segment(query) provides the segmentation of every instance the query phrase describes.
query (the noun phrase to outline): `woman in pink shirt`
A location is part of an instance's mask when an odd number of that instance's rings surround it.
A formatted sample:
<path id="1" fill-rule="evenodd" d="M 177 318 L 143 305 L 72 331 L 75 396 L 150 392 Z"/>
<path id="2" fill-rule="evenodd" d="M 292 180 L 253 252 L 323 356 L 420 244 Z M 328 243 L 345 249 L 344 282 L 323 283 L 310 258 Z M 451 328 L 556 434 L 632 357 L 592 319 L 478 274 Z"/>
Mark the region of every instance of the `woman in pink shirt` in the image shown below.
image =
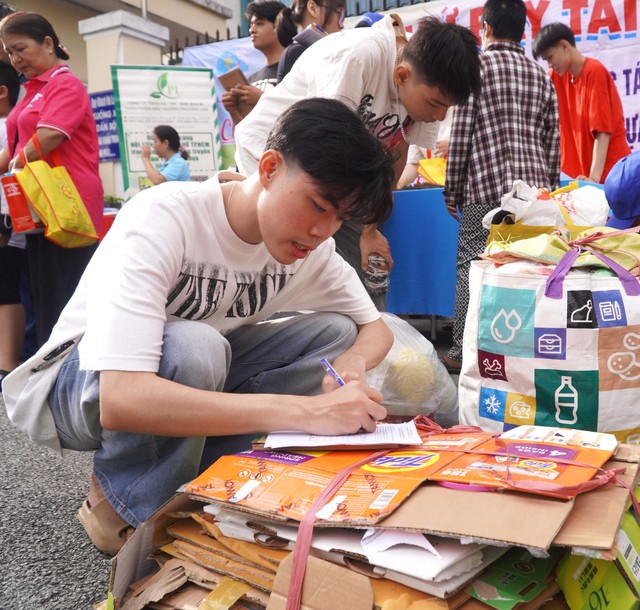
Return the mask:
<path id="1" fill-rule="evenodd" d="M 104 206 L 103 189 L 98 170 L 98 138 L 89 98 L 84 86 L 63 61 L 69 59 L 68 53 L 61 45 L 52 25 L 43 16 L 30 12 L 16 12 L 0 20 L 0 38 L 14 67 L 28 79 L 25 85 L 26 94 L 14 108 L 7 119 L 7 146 L 0 154 L 0 172 L 22 168 L 19 156 L 21 151 L 29 162 L 41 157 L 32 139 L 37 138 L 43 158 L 51 165 L 61 164 L 66 167 L 78 190 L 97 230 L 100 234 Z M 27 251 L 35 311 L 38 343 L 42 345 L 46 341 L 62 310 L 75 289 L 82 273 L 97 246 L 67 249 L 50 242 L 41 233 L 27 235 Z M 54 150 L 57 164 L 50 155 Z"/>

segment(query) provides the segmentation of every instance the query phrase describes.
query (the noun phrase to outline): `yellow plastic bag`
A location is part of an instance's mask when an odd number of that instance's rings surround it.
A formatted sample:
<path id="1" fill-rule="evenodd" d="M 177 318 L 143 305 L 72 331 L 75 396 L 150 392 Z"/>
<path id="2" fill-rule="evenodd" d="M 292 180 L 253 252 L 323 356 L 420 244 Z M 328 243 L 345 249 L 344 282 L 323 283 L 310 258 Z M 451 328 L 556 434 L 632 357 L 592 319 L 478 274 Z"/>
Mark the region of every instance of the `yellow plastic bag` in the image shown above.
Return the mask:
<path id="1" fill-rule="evenodd" d="M 427 158 L 419 161 L 418 172 L 424 179 L 427 183 L 434 184 L 444 187 L 446 174 L 446 158 Z"/>
<path id="2" fill-rule="evenodd" d="M 61 166 L 51 167 L 44 159 L 26 163 L 23 152 L 20 154 L 25 168 L 15 174 L 24 193 L 37 213 L 45 224 L 45 238 L 62 247 L 71 248 L 88 246 L 97 242 L 98 237 L 91 219 L 74 183 L 65 167 Z M 39 152 L 39 147 L 36 136 L 32 140 Z"/>

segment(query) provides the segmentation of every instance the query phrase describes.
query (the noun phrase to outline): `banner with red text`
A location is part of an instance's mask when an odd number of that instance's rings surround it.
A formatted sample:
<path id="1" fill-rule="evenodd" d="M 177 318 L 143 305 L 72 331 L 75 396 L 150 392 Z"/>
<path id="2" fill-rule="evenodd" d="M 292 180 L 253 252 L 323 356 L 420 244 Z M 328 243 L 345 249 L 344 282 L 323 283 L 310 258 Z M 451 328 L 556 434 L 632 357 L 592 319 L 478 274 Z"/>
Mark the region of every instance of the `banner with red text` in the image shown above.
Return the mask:
<path id="1" fill-rule="evenodd" d="M 640 41 L 638 29 L 639 0 L 525 0 L 528 16 L 523 43 L 527 55 L 531 58 L 531 44 L 541 27 L 549 23 L 560 22 L 567 24 L 575 34 L 577 48 L 585 55 L 599 60 L 609 69 L 616 83 L 624 109 L 628 141 L 632 150 L 640 150 Z M 430 2 L 389 10 L 385 13 L 399 13 L 409 31 L 416 27 L 419 20 L 428 15 L 437 15 L 441 18 L 470 28 L 479 38 L 484 0 L 434 0 Z M 546 62 L 539 62 L 547 69 Z"/>
<path id="2" fill-rule="evenodd" d="M 586 55 L 598 59 L 610 70 L 616 83 L 624 109 L 628 141 L 632 150 L 640 150 L 640 41 L 638 33 L 638 0 L 526 0 L 528 18 L 523 43 L 527 55 L 531 58 L 531 42 L 542 26 L 554 22 L 565 22 L 574 32 L 578 49 Z M 242 38 L 184 49 L 183 65 L 212 67 L 215 76 L 238 64 L 247 74 L 264 66 L 264 56 L 252 46 L 250 38 Z M 423 16 L 432 15 L 468 27 L 480 38 L 481 20 L 484 0 L 433 0 L 427 2 L 391 9 L 384 13 L 396 13 L 400 15 L 408 31 L 412 31 Z M 220 127 L 223 150 L 223 167 L 233 166 L 233 126 L 225 110 L 219 102 Z M 359 19 L 359 15 L 345 19 L 345 28 L 353 28 Z M 219 96 L 223 87 L 216 87 Z"/>

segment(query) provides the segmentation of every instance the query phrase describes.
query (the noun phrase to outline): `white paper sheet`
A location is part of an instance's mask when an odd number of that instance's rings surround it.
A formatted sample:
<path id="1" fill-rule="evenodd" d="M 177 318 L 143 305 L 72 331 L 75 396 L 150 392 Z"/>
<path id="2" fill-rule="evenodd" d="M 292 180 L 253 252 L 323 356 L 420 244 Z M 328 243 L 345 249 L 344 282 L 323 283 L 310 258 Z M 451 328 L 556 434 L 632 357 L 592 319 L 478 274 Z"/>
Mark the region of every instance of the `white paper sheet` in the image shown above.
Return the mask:
<path id="1" fill-rule="evenodd" d="M 291 447 L 306 447 L 313 448 L 317 447 L 344 446 L 364 447 L 371 446 L 418 445 L 422 443 L 413 420 L 405 423 L 392 424 L 378 423 L 374 432 L 368 433 L 364 432 L 348 435 L 326 436 L 287 431 L 273 432 L 268 435 L 264 444 L 265 449 L 279 449 Z"/>

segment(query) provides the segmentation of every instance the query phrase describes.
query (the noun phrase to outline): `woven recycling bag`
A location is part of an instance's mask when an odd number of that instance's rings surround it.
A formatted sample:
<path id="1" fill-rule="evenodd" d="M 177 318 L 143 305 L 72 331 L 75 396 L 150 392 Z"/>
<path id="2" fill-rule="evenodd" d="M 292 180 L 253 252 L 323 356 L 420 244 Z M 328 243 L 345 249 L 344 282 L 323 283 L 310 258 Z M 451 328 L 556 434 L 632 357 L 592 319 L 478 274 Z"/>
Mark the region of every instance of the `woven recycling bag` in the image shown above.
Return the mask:
<path id="1" fill-rule="evenodd" d="M 519 425 L 557 426 L 614 433 L 623 442 L 640 443 L 640 282 L 613 261 L 617 275 L 605 269 L 571 268 L 578 254 L 570 250 L 550 276 L 550 267 L 530 262 L 518 262 L 497 266 L 488 261 L 472 262 L 470 276 L 470 300 L 464 336 L 463 365 L 459 381 L 460 422 L 464 424 L 477 425 L 490 431 L 502 432 Z"/>

